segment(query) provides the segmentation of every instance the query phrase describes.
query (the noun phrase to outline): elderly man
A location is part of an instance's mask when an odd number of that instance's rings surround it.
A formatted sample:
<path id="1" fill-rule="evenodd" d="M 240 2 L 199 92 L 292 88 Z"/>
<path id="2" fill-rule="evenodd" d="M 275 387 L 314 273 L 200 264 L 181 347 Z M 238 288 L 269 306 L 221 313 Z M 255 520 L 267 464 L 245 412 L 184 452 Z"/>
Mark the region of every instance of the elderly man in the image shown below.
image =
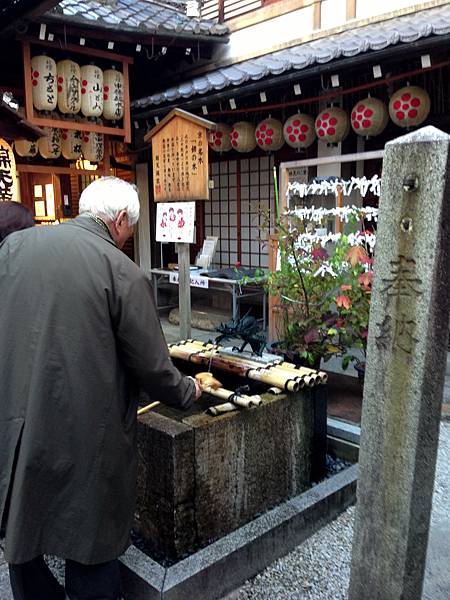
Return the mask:
<path id="1" fill-rule="evenodd" d="M 143 272 L 119 250 L 132 234 L 139 215 L 139 201 L 135 187 L 119 179 L 108 177 L 96 180 L 82 192 L 79 217 L 56 227 L 35 228 L 9 236 L 0 247 L 0 517 L 5 531 L 5 557 L 10 565 L 11 583 L 15 600 L 117 600 L 120 595 L 117 557 L 128 547 L 133 514 L 137 457 L 135 445 L 138 389 L 143 388 L 150 396 L 174 407 L 188 407 L 201 392 L 193 380 L 183 376 L 171 363 L 154 304 L 151 286 Z M 52 554 L 66 559 L 66 590 L 59 585 L 45 565 L 42 554 Z"/>

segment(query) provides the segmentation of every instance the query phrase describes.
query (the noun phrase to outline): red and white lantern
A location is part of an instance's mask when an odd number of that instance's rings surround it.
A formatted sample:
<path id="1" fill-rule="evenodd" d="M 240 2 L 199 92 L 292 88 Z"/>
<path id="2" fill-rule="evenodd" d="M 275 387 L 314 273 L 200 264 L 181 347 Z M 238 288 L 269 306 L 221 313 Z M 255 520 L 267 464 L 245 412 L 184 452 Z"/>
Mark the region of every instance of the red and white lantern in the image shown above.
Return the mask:
<path id="1" fill-rule="evenodd" d="M 124 110 L 124 81 L 123 74 L 115 69 L 114 68 L 103 71 L 103 98 L 104 102 L 103 113 L 103 118 L 110 120 L 119 120 L 123 118 Z"/>
<path id="2" fill-rule="evenodd" d="M 395 124 L 403 128 L 418 126 L 425 121 L 429 114 L 431 104 L 429 94 L 423 88 L 416 86 L 408 86 L 400 89 L 392 95 L 389 104 L 389 113 L 392 120 Z"/>
<path id="3" fill-rule="evenodd" d="M 255 131 L 255 138 L 258 145 L 263 151 L 275 151 L 280 149 L 284 145 L 283 130 L 283 126 L 280 121 L 269 117 L 270 118 L 265 119 L 258 124 Z"/>
<path id="4" fill-rule="evenodd" d="M 38 147 L 37 142 L 23 139 L 19 139 L 14 141 L 14 149 L 17 155 L 21 157 L 35 157 L 38 152 Z"/>
<path id="5" fill-rule="evenodd" d="M 332 107 L 326 109 L 317 116 L 315 123 L 315 129 L 319 140 L 329 144 L 337 144 L 344 140 L 348 133 L 350 128 L 349 118 L 346 112 L 341 108 L 332 106 Z"/>
<path id="6" fill-rule="evenodd" d="M 316 138 L 316 134 L 314 126 L 314 120 L 310 115 L 298 113 L 288 118 L 284 124 L 283 129 L 283 133 L 284 139 L 289 146 L 296 149 L 303 149 L 312 145 Z"/>
<path id="7" fill-rule="evenodd" d="M 39 152 L 43 158 L 48 159 L 55 159 L 60 157 L 61 153 L 61 133 L 59 129 L 55 128 L 44 127 L 43 129 L 47 134 L 43 137 L 39 138 L 38 142 L 38 146 Z"/>
<path id="8" fill-rule="evenodd" d="M 104 155 L 104 135 L 100 133 L 88 132 L 83 132 L 82 137 L 81 146 L 83 157 L 90 162 L 93 163 L 102 162 Z"/>
<path id="9" fill-rule="evenodd" d="M 214 130 L 210 130 L 208 140 L 209 147 L 213 150 L 217 152 L 226 152 L 230 150 L 232 146 L 230 136 L 232 129 L 230 125 L 223 123 L 218 123 L 214 126 Z"/>
<path id="10" fill-rule="evenodd" d="M 103 73 L 101 69 L 94 65 L 86 65 L 81 67 L 81 112 L 87 117 L 98 117 L 102 114 L 104 105 L 103 96 Z"/>
<path id="11" fill-rule="evenodd" d="M 81 72 L 78 64 L 68 59 L 57 62 L 57 79 L 58 107 L 59 111 L 64 114 L 75 114 L 79 112 L 81 108 Z"/>
<path id="12" fill-rule="evenodd" d="M 83 135 L 81 131 L 74 130 L 70 129 L 61 129 L 61 151 L 64 158 L 68 160 L 75 161 L 81 156 L 82 150 L 82 139 Z"/>
<path id="13" fill-rule="evenodd" d="M 357 135 L 369 137 L 379 135 L 386 127 L 389 119 L 387 107 L 381 100 L 370 96 L 356 103 L 351 112 L 351 126 Z"/>
<path id="14" fill-rule="evenodd" d="M 51 111 L 55 109 L 57 105 L 57 69 L 56 62 L 51 58 L 45 55 L 34 56 L 31 61 L 32 98 L 34 107 L 38 110 L 47 111 Z"/>
<path id="15" fill-rule="evenodd" d="M 234 124 L 230 133 L 230 138 L 232 147 L 239 152 L 244 153 L 252 151 L 256 146 L 255 129 L 254 125 L 249 122 L 241 121 Z"/>

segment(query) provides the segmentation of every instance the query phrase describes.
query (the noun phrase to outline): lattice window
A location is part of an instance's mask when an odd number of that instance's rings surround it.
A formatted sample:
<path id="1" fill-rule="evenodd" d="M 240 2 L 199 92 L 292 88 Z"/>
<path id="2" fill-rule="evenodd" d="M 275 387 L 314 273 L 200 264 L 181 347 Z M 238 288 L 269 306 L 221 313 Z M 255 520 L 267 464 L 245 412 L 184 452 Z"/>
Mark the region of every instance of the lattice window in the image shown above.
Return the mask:
<path id="1" fill-rule="evenodd" d="M 209 201 L 205 201 L 205 235 L 214 235 L 220 237 L 214 262 L 221 267 L 233 266 L 239 261 L 243 267 L 257 267 L 268 268 L 268 255 L 267 246 L 264 242 L 266 235 L 260 228 L 264 220 L 263 214 L 273 210 L 274 198 L 274 190 L 272 178 L 273 157 L 264 157 L 216 162 L 210 164 L 210 176 L 214 181 L 214 188 L 211 192 Z"/>

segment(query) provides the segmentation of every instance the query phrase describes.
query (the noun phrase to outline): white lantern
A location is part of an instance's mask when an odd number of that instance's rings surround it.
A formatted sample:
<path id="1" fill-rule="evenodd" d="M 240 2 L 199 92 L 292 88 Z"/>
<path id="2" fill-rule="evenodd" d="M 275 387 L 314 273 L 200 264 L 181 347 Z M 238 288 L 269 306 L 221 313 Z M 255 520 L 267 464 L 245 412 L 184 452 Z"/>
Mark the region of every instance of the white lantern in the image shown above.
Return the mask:
<path id="1" fill-rule="evenodd" d="M 400 89 L 392 95 L 389 104 L 389 113 L 392 120 L 395 124 L 403 128 L 418 126 L 427 118 L 430 111 L 430 98 L 426 90 L 417 86 L 407 86 Z"/>
<path id="2" fill-rule="evenodd" d="M 102 161 L 104 156 L 104 135 L 100 133 L 88 132 L 83 132 L 82 137 L 81 146 L 83 157 L 90 162 L 95 163 Z"/>
<path id="3" fill-rule="evenodd" d="M 232 147 L 239 152 L 243 153 L 252 151 L 256 147 L 255 128 L 250 122 L 241 121 L 234 124 L 230 133 L 230 138 Z"/>
<path id="4" fill-rule="evenodd" d="M 285 141 L 290 147 L 298 149 L 303 149 L 312 145 L 316 138 L 316 134 L 314 126 L 314 120 L 310 115 L 299 113 L 288 118 L 284 124 L 283 129 L 283 133 Z"/>
<path id="5" fill-rule="evenodd" d="M 81 110 L 83 114 L 88 117 L 99 117 L 103 111 L 103 74 L 101 69 L 94 65 L 86 65 L 81 67 Z"/>
<path id="6" fill-rule="evenodd" d="M 209 131 L 209 137 L 208 142 L 211 149 L 217 152 L 226 152 L 230 150 L 232 146 L 231 143 L 230 134 L 233 128 L 229 125 L 224 123 L 217 123 L 212 130 Z"/>
<path id="7" fill-rule="evenodd" d="M 351 112 L 351 125 L 356 134 L 362 136 L 374 136 L 378 135 L 384 131 L 389 119 L 386 105 L 378 98 L 368 97 L 356 103 Z"/>
<path id="8" fill-rule="evenodd" d="M 19 139 L 14 141 L 14 149 L 17 155 L 21 157 L 35 157 L 38 151 L 38 147 L 37 142 L 23 139 Z"/>
<path id="9" fill-rule="evenodd" d="M 258 124 L 255 131 L 255 138 L 257 143 L 262 150 L 269 151 L 275 151 L 280 149 L 284 143 L 282 123 L 278 120 L 268 117 L 270 118 L 265 119 Z"/>
<path id="10" fill-rule="evenodd" d="M 321 112 L 316 119 L 315 123 L 315 127 L 317 135 L 320 140 L 329 144 L 338 144 L 346 137 L 349 131 L 350 127 L 349 119 L 347 113 L 341 108 L 332 106 Z"/>
<path id="11" fill-rule="evenodd" d="M 71 60 L 62 60 L 57 63 L 57 80 L 58 102 L 58 107 L 61 113 L 66 114 L 75 114 L 79 112 L 81 107 L 81 71 L 78 64 Z"/>
<path id="12" fill-rule="evenodd" d="M 55 128 L 44 127 L 43 129 L 46 133 L 46 135 L 38 139 L 38 146 L 39 152 L 43 158 L 48 159 L 55 159 L 60 157 L 61 153 L 61 133 L 59 129 Z"/>
<path id="13" fill-rule="evenodd" d="M 82 139 L 83 135 L 81 131 L 65 129 L 61 129 L 61 151 L 64 158 L 68 160 L 77 160 L 81 156 L 82 150 Z"/>
<path id="14" fill-rule="evenodd" d="M 0 138 L 0 201 L 17 201 L 18 199 L 17 188 L 16 163 L 13 150 L 12 149 L 8 142 Z"/>
<path id="15" fill-rule="evenodd" d="M 45 55 L 34 56 L 31 60 L 32 99 L 34 107 L 38 110 L 51 111 L 55 109 L 57 105 L 57 67 L 55 61 L 51 58 Z"/>
<path id="16" fill-rule="evenodd" d="M 124 110 L 124 78 L 122 73 L 113 68 L 103 72 L 103 97 L 104 101 L 103 114 L 103 118 L 110 120 L 119 120 L 123 118 Z"/>

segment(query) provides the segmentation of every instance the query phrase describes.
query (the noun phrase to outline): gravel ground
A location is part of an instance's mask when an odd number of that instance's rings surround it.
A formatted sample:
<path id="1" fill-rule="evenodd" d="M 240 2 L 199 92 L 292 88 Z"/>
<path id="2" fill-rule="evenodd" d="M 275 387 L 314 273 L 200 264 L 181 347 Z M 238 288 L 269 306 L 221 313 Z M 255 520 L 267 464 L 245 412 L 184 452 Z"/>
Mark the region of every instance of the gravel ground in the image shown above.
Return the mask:
<path id="1" fill-rule="evenodd" d="M 334 521 L 321 530 L 292 552 L 275 562 L 224 600 L 346 600 L 349 581 L 352 537 L 355 507 L 351 507 Z M 440 440 L 433 503 L 432 521 L 436 523 L 450 520 L 449 509 L 450 476 L 450 422 L 441 422 Z"/>

